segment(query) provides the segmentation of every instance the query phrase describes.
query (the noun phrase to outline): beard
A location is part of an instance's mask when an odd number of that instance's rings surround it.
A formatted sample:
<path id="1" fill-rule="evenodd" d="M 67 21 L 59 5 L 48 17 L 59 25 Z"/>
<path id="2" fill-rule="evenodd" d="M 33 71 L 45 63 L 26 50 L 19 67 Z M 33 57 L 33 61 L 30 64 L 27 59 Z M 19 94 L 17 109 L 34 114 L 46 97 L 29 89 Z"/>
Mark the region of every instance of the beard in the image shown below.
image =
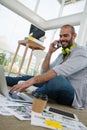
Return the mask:
<path id="1" fill-rule="evenodd" d="M 62 48 L 66 49 L 64 48 L 70 48 L 71 47 L 73 42 L 72 43 L 72 38 L 69 40 L 61 40 Z M 63 45 L 64 42 L 68 45 L 66 46 Z"/>

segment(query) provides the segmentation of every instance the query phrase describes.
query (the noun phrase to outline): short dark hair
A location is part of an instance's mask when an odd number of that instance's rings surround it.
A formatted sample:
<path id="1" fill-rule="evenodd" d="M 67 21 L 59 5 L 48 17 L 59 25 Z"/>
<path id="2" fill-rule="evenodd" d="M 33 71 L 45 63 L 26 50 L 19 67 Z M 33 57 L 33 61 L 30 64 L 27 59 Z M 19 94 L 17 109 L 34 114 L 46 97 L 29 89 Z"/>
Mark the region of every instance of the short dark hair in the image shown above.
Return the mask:
<path id="1" fill-rule="evenodd" d="M 75 28 L 71 25 L 67 24 L 65 25 L 64 25 L 60 28 L 62 29 L 63 28 L 67 28 L 67 27 L 71 28 L 71 33 L 74 34 L 75 34 Z"/>

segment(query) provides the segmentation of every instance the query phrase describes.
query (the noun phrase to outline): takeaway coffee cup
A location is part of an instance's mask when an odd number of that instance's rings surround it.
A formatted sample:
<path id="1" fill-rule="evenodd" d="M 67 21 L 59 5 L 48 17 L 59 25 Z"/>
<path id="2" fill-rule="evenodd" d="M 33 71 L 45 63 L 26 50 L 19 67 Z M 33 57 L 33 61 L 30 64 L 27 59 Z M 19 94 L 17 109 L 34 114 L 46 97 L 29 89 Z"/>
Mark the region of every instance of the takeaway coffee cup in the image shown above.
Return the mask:
<path id="1" fill-rule="evenodd" d="M 46 106 L 48 100 L 48 96 L 47 95 L 35 93 L 33 96 L 34 96 L 33 105 L 32 106 L 32 110 L 33 112 L 42 113 L 44 109 Z"/>

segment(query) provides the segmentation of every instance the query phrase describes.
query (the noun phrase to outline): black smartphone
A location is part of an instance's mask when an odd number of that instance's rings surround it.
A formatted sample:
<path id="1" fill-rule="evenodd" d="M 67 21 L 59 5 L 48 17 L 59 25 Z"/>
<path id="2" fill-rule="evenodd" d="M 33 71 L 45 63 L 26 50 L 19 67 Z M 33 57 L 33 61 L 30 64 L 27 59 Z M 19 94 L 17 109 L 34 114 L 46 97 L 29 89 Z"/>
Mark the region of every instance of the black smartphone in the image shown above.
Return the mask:
<path id="1" fill-rule="evenodd" d="M 56 48 L 60 48 L 62 46 L 61 43 L 57 43 L 57 44 L 53 46 Z"/>
<path id="2" fill-rule="evenodd" d="M 62 46 L 61 43 L 58 43 L 57 46 L 59 48 Z"/>
<path id="3" fill-rule="evenodd" d="M 78 120 L 78 119 L 76 115 L 72 113 L 66 112 L 62 110 L 61 110 L 51 107 L 48 106 L 46 109 L 47 111 L 54 114 L 58 114 L 62 116 L 63 117 L 75 120 L 79 121 Z"/>

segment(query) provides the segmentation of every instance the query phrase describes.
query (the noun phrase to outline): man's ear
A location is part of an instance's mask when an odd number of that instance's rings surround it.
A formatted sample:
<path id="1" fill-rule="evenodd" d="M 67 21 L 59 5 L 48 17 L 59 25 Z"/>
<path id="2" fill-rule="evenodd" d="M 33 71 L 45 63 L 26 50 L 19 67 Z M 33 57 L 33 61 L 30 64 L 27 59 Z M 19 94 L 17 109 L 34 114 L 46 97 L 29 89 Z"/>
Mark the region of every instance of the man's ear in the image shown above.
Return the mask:
<path id="1" fill-rule="evenodd" d="M 77 35 L 75 32 L 73 35 L 73 39 L 75 39 Z"/>

